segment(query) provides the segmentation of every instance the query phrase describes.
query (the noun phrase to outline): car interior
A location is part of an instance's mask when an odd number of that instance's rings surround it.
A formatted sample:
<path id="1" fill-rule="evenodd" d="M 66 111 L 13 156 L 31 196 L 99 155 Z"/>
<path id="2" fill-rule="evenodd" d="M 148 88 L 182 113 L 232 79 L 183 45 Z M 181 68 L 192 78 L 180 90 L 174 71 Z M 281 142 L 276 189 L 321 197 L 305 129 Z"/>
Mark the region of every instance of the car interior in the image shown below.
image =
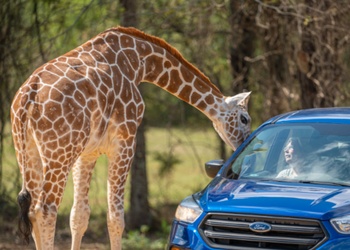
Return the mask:
<path id="1" fill-rule="evenodd" d="M 320 181 L 343 185 L 350 185 L 350 134 L 348 125 L 334 124 L 313 124 L 289 125 L 273 126 L 267 128 L 255 136 L 235 160 L 231 163 L 226 175 L 229 178 L 237 179 L 246 178 L 257 178 L 272 179 L 282 181 L 291 181 L 287 179 L 280 179 L 276 178 L 281 171 L 289 167 L 285 159 L 284 150 L 288 142 L 289 138 L 296 138 L 301 144 L 302 159 L 297 162 L 298 176 L 292 179 L 294 181 L 315 182 Z"/>

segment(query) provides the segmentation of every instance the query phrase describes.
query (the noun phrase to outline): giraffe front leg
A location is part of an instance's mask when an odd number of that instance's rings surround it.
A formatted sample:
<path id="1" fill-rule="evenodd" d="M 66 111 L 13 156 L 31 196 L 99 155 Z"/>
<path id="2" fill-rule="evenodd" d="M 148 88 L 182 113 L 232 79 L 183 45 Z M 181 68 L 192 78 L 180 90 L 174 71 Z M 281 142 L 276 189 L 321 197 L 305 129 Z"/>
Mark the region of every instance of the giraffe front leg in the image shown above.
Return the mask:
<path id="1" fill-rule="evenodd" d="M 134 151 L 133 146 L 132 148 L 124 149 L 130 153 L 125 154 L 129 157 L 127 157 L 122 154 L 116 159 L 110 159 L 109 161 L 108 188 L 108 212 L 107 219 L 109 236 L 110 238 L 111 250 L 118 250 L 122 248 L 122 236 L 124 229 L 125 225 L 124 216 L 124 193 L 126 181 L 131 164 Z"/>
<path id="2" fill-rule="evenodd" d="M 88 195 L 90 184 L 92 172 L 96 162 L 96 157 L 81 156 L 74 165 L 73 168 L 74 197 L 74 202 L 71 210 L 70 217 L 70 225 L 72 237 L 72 241 L 71 250 L 80 249 L 82 238 L 87 228 L 90 215 L 90 209 L 88 199 Z"/>
<path id="3" fill-rule="evenodd" d="M 124 229 L 125 225 L 124 218 L 124 209 L 123 204 L 121 204 L 117 206 L 111 206 L 114 208 L 109 209 L 108 213 L 107 214 L 107 221 L 109 236 L 110 240 L 111 250 L 118 250 L 122 249 L 122 236 Z"/>

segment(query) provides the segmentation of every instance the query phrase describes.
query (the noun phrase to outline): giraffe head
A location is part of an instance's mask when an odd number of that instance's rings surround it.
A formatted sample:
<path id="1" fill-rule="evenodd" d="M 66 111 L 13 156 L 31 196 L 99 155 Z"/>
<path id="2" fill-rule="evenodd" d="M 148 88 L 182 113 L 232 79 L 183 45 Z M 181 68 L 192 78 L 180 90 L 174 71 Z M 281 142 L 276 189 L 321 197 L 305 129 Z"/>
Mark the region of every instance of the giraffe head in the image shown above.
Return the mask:
<path id="1" fill-rule="evenodd" d="M 230 97 L 226 97 L 225 101 L 220 109 L 220 113 L 217 119 L 213 120 L 213 125 L 215 129 L 222 139 L 226 143 L 234 150 L 249 136 L 251 127 L 251 119 L 248 113 L 248 103 L 251 92 L 246 92 Z"/>

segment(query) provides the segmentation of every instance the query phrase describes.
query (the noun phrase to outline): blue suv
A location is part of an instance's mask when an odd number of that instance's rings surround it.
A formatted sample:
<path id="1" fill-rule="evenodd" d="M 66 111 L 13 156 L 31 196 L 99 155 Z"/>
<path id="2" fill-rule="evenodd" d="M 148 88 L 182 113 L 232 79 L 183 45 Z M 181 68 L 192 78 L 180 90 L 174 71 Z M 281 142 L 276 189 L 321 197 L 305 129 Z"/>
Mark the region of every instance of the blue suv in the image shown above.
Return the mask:
<path id="1" fill-rule="evenodd" d="M 346 250 L 350 249 L 350 108 L 328 108 L 295 111 L 275 117 L 262 124 L 232 155 L 226 162 L 216 160 L 206 163 L 206 173 L 214 178 L 205 189 L 184 199 L 178 206 L 172 226 L 167 249 L 171 250 L 190 249 L 231 249 L 236 250 L 289 249 Z"/>

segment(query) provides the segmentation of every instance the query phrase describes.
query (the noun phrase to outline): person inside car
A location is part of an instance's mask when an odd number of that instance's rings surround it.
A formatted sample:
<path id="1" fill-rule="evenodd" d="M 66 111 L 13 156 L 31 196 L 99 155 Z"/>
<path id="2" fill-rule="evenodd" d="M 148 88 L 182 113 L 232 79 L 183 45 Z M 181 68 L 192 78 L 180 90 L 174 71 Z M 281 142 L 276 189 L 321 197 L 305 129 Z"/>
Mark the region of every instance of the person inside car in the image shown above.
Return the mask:
<path id="1" fill-rule="evenodd" d="M 303 159 L 302 155 L 303 153 L 301 144 L 299 140 L 295 138 L 290 138 L 287 143 L 284 149 L 284 154 L 285 162 L 286 162 L 288 166 L 289 167 L 285 169 L 281 171 L 280 171 L 276 178 L 287 178 L 291 179 L 297 177 L 300 171 L 302 164 L 302 159 Z"/>

